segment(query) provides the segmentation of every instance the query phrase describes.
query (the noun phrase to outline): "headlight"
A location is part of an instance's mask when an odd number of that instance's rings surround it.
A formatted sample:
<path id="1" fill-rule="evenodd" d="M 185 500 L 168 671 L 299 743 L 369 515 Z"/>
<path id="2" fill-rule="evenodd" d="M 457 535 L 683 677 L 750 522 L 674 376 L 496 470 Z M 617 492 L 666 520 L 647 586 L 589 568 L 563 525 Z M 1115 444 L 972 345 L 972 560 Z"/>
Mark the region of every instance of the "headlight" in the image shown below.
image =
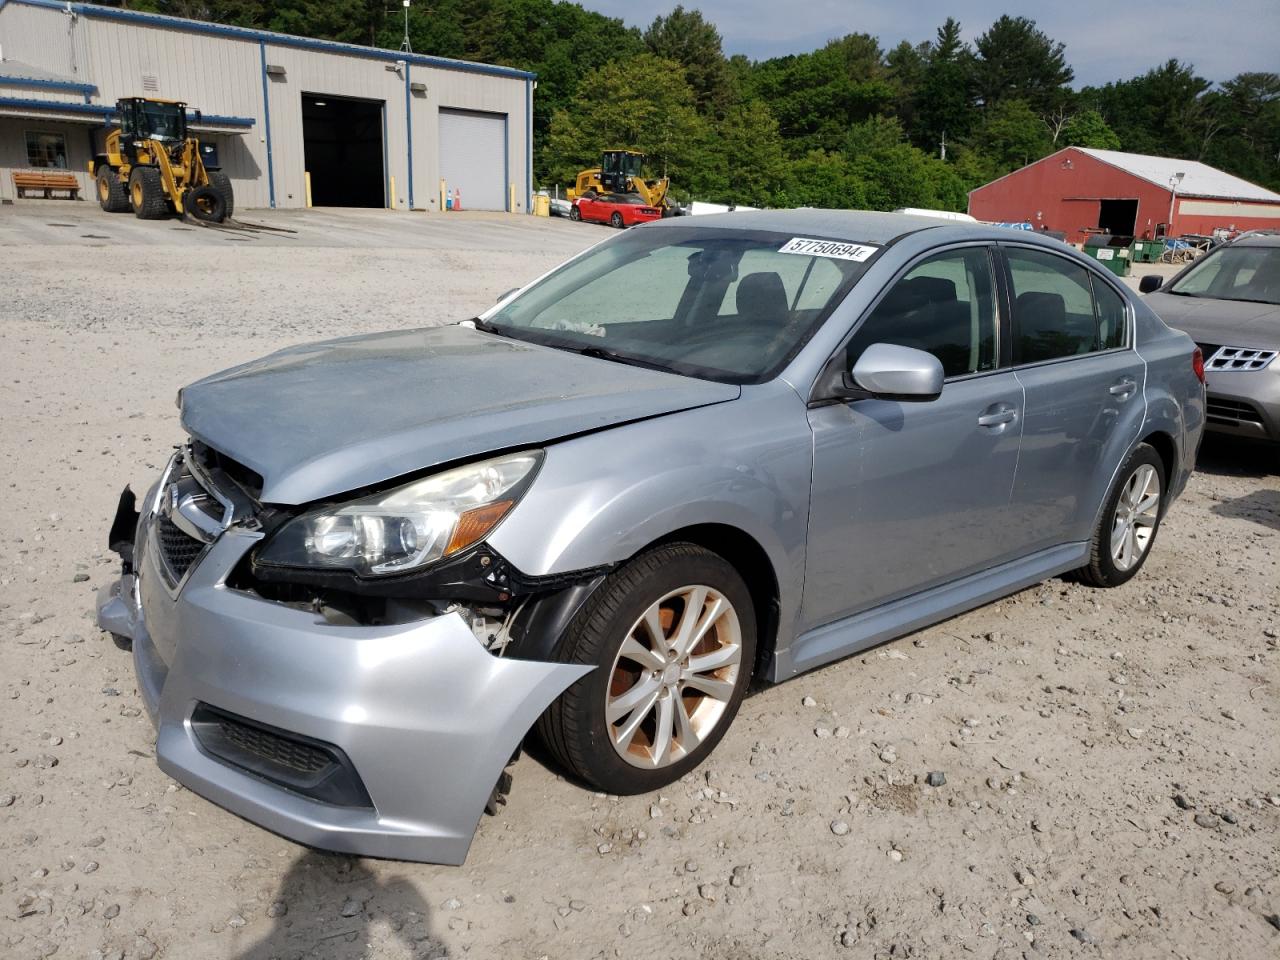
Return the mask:
<path id="1" fill-rule="evenodd" d="M 467 548 L 487 536 L 521 497 L 542 457 L 541 451 L 528 451 L 470 464 L 377 495 L 308 512 L 286 523 L 261 548 L 256 560 L 263 565 L 351 570 L 360 575 L 388 575 L 412 571 Z"/>

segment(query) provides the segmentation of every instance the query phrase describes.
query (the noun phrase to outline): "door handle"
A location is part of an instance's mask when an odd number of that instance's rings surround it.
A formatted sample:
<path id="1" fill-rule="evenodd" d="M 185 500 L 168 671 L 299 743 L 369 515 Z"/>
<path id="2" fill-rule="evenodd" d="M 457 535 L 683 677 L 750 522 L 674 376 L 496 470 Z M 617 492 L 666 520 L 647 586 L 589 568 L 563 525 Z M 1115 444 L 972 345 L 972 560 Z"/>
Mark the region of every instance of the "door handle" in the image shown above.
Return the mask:
<path id="1" fill-rule="evenodd" d="M 995 427 L 1010 423 L 1017 419 L 1017 410 L 1010 408 L 1006 408 L 984 413 L 978 417 L 978 425 L 985 427 Z"/>
<path id="2" fill-rule="evenodd" d="M 1136 390 L 1136 382 L 1133 378 L 1125 377 L 1111 386 L 1109 389 L 1109 394 L 1122 398 L 1126 398 Z"/>

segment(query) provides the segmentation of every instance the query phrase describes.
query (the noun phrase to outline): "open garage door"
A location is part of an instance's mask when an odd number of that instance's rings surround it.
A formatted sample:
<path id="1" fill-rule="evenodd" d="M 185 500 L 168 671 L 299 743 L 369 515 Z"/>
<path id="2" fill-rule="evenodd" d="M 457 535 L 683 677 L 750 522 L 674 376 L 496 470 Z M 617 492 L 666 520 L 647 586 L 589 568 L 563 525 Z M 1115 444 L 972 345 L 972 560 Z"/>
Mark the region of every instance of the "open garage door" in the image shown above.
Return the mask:
<path id="1" fill-rule="evenodd" d="M 507 210 L 507 115 L 444 109 L 440 111 L 438 137 L 440 170 L 449 191 L 460 190 L 462 209 L 493 210 Z"/>
<path id="2" fill-rule="evenodd" d="M 339 97 L 303 92 L 302 107 L 305 165 L 311 179 L 312 205 L 319 206 L 380 208 L 386 206 L 383 145 L 384 102 Z"/>

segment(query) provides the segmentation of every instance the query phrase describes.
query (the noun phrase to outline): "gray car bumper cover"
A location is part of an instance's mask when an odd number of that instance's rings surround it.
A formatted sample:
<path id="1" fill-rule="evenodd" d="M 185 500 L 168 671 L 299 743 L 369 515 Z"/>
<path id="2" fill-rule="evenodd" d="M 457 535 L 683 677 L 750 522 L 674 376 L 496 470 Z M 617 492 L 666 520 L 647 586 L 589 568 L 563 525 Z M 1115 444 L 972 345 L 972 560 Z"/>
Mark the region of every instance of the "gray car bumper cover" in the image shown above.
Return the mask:
<path id="1" fill-rule="evenodd" d="M 531 725 L 553 700 L 591 667 L 495 657 L 484 649 L 461 617 L 454 613 L 410 623 L 385 626 L 335 626 L 319 616 L 226 587 L 224 578 L 260 535 L 232 528 L 211 545 L 174 598 L 146 548 L 148 520 L 139 526 L 135 575 L 125 575 L 99 593 L 98 622 L 102 629 L 131 639 L 138 686 L 157 731 L 156 752 L 160 768 L 196 793 L 257 824 L 303 844 L 350 854 L 452 864 L 461 864 L 493 787 Z M 339 747 L 349 757 L 374 807 L 342 807 L 313 800 L 214 758 L 201 747 L 190 720 L 200 703 Z"/>

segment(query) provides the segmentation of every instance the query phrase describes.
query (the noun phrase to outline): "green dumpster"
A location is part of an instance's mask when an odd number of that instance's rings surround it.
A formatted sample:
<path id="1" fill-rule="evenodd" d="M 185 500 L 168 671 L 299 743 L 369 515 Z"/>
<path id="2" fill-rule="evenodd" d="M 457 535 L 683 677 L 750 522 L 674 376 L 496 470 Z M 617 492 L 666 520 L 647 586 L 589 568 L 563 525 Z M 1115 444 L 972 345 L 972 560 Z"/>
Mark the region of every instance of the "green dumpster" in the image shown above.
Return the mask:
<path id="1" fill-rule="evenodd" d="M 1130 274 L 1132 238 L 1102 233 L 1086 236 L 1083 251 L 1086 255 L 1098 260 L 1101 265 L 1121 278 Z"/>
<path id="2" fill-rule="evenodd" d="M 1136 239 L 1133 244 L 1133 252 L 1132 261 L 1136 263 L 1155 263 L 1160 261 L 1164 251 L 1164 240 Z"/>

